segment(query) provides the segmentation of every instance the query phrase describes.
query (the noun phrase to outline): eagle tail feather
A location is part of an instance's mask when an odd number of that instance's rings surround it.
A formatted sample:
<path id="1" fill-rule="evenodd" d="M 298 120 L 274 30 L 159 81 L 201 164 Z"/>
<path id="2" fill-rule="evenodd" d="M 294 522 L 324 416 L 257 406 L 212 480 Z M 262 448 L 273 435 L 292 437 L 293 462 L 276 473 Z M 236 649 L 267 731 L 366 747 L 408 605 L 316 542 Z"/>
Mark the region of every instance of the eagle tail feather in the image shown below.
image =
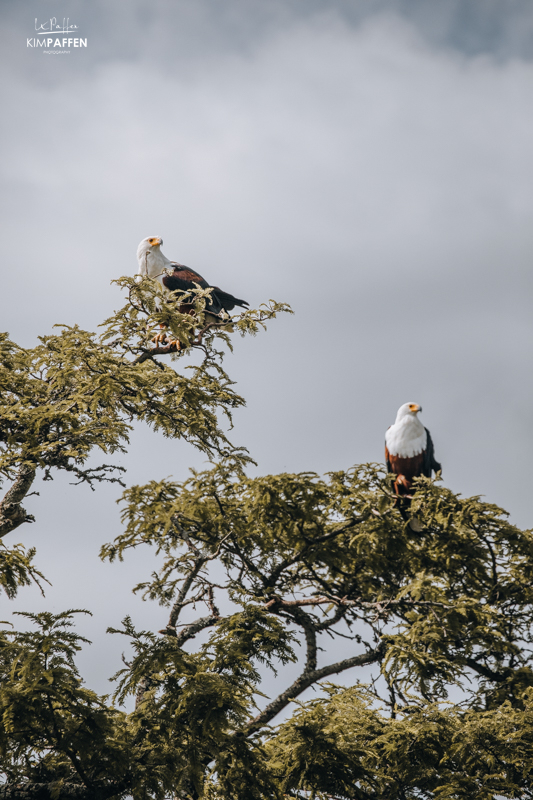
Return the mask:
<path id="1" fill-rule="evenodd" d="M 227 311 L 231 311 L 236 306 L 246 308 L 249 304 L 247 301 L 237 298 L 230 294 L 222 290 L 218 287 L 214 287 L 212 294 L 213 299 L 217 299 L 220 304 L 221 308 Z"/>

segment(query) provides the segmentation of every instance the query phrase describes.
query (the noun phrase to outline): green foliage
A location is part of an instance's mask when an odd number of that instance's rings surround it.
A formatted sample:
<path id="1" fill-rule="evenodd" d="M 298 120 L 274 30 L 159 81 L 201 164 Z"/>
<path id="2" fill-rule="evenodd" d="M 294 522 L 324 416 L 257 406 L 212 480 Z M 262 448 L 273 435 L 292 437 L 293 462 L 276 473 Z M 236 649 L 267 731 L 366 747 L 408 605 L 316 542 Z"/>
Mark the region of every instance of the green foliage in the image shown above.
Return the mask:
<path id="1" fill-rule="evenodd" d="M 137 284 L 133 278 L 123 278 L 117 283 L 128 291 L 128 303 L 105 322 L 99 336 L 76 327 L 60 326 L 57 334 L 41 337 L 37 347 L 23 349 L 9 340 L 7 334 L 0 334 L 0 481 L 13 482 L 0 503 L 0 538 L 34 519 L 22 506 L 40 469 L 45 479 L 52 479 L 55 469 L 72 473 L 76 482 L 87 482 L 92 487 L 101 480 L 123 484 L 119 474 L 124 469 L 107 463 L 88 469 L 85 464 L 95 449 L 109 456 L 126 449 L 132 424 L 141 421 L 168 437 L 187 440 L 207 455 L 231 458 L 237 469 L 251 460 L 245 449 L 233 447 L 220 423 L 221 414 L 231 426 L 232 411 L 244 405 L 244 399 L 234 391 L 232 382 L 222 367 L 223 352 L 214 348 L 218 340 L 232 349 L 227 325 L 204 324 L 203 310 L 208 292 L 199 289 L 196 293 L 197 317 L 180 313 L 178 298 L 164 293 L 159 283 L 148 278 Z M 0 584 L 11 597 L 22 584 L 40 577 L 19 550 L 0 560 Z M 254 334 L 279 312 L 291 310 L 285 305 L 273 302 L 257 311 L 251 310 L 229 321 L 242 334 Z M 186 345 L 178 354 L 169 347 L 154 347 L 151 340 L 162 324 Z M 178 369 L 193 352 L 201 356 L 199 361 Z"/>
<path id="2" fill-rule="evenodd" d="M 235 613 L 220 619 L 207 647 L 214 655 L 214 666 L 221 671 L 236 674 L 249 675 L 250 681 L 257 684 L 260 680 L 260 674 L 252 667 L 253 663 L 265 665 L 278 674 L 273 664 L 273 657 L 282 665 L 297 660 L 292 644 L 297 638 L 275 617 L 257 605 L 245 604 L 241 613 Z"/>
<path id="3" fill-rule="evenodd" d="M 47 785 L 84 786 L 100 796 L 207 798 L 211 800 L 279 800 L 285 796 L 305 798 L 469 798 L 528 797 L 533 759 L 533 677 L 530 654 L 532 607 L 529 579 L 533 566 L 532 533 L 512 527 L 501 510 L 476 498 L 460 498 L 436 483 L 421 478 L 413 505 L 423 529 L 416 533 L 399 515 L 388 476 L 372 465 L 319 477 L 309 473 L 249 478 L 223 462 L 180 483 L 165 481 L 127 488 L 123 496 L 124 532 L 102 550 L 104 558 L 124 558 L 131 548 L 149 545 L 164 557 L 162 569 L 137 588 L 169 609 L 168 625 L 159 633 L 137 632 L 128 618 L 120 630 L 133 644 L 133 656 L 117 675 L 116 701 L 136 697 L 136 710 L 126 714 L 84 689 L 72 665 L 75 641 L 57 638 L 56 649 L 70 647 L 69 656 L 59 655 L 51 685 L 39 677 L 28 691 L 26 676 L 47 672 L 42 635 L 14 634 L 4 657 L 4 758 L 10 778 L 33 786 L 46 775 Z M 321 682 L 325 695 L 303 705 L 276 730 L 269 726 L 309 687 Z M 278 697 L 265 699 L 261 689 L 261 667 L 278 670 Z M 61 738 L 42 738 L 43 729 L 52 730 L 48 697 L 56 698 Z M 350 642 L 337 661 L 327 656 L 326 636 Z M 353 688 L 341 689 L 322 682 L 349 670 Z M 366 686 L 358 681 L 353 669 L 374 664 L 374 677 Z M 301 660 L 300 672 L 292 683 L 285 681 L 283 664 Z M 23 723 L 24 743 L 17 742 L 12 720 L 31 717 L 37 724 Z M 452 685 L 462 694 L 459 705 L 444 700 Z M 35 617 L 50 639 L 53 620 Z M 203 617 L 189 613 L 199 605 L 207 610 Z"/>
<path id="4" fill-rule="evenodd" d="M 72 630 L 73 613 L 24 615 L 29 631 L 4 631 L 0 637 L 0 760 L 5 800 L 98 800 L 132 797 L 136 800 L 281 800 L 286 797 L 322 800 L 496 799 L 533 797 L 533 675 L 531 657 L 533 617 L 533 534 L 511 525 L 502 509 L 476 498 L 461 498 L 434 481 L 419 478 L 411 508 L 419 523 L 417 532 L 400 516 L 389 476 L 376 464 L 321 476 L 309 473 L 248 477 L 244 470 L 251 456 L 231 444 L 219 421 L 244 404 L 223 368 L 217 342 L 231 349 L 231 334 L 253 334 L 285 307 L 276 303 L 218 323 L 204 313 L 209 289 L 194 292 L 195 315 L 180 313 L 180 297 L 165 294 L 157 282 L 125 278 L 118 282 L 128 291 L 128 304 L 105 322 L 101 336 L 66 326 L 26 351 L 3 337 L 0 342 L 0 476 L 10 483 L 0 503 L 0 538 L 34 518 L 21 507 L 40 469 L 47 479 L 59 468 L 92 485 L 104 479 L 122 483 L 112 463 L 89 469 L 86 462 L 96 447 L 108 457 L 127 448 L 130 426 L 140 420 L 169 437 L 185 439 L 215 460 L 213 466 L 179 483 L 167 479 L 127 488 L 122 497 L 123 533 L 101 549 L 103 559 L 125 559 L 132 548 L 151 546 L 161 566 L 133 589 L 167 610 L 168 619 L 161 631 L 137 631 L 130 617 L 110 632 L 127 637 L 133 652 L 117 675 L 114 698 L 98 696 L 84 685 L 74 662 L 85 640 Z M 11 598 L 21 586 L 44 579 L 33 565 L 34 552 L 18 546 L 0 549 L 0 584 Z M 262 678 L 269 669 L 276 677 L 275 696 L 267 698 Z M 320 691 L 312 701 L 302 702 L 303 692 L 314 685 Z M 349 689 L 326 683 L 341 674 Z"/>
<path id="5" fill-rule="evenodd" d="M 19 348 L 3 334 L 0 340 L 0 476 L 13 479 L 17 466 L 28 464 L 45 469 L 47 476 L 52 468 L 71 470 L 78 479 L 90 481 L 104 477 L 107 467 L 85 473 L 81 468 L 94 447 L 109 455 L 125 449 L 133 420 L 141 420 L 170 437 L 186 439 L 208 455 L 233 450 L 216 419 L 220 411 L 231 420 L 231 411 L 245 404 L 243 398 L 234 392 L 231 381 L 221 366 L 222 353 L 212 347 L 217 338 L 230 345 L 229 333 L 221 329 L 209 330 L 203 342 L 172 357 L 181 358 L 193 349 L 202 353 L 201 364 L 187 366 L 183 374 L 155 358 L 150 342 L 163 321 L 174 336 L 188 342 L 194 321 L 190 315 L 179 313 L 175 300 L 164 295 L 158 282 L 146 278 L 140 285 L 128 277 L 117 282 L 129 290 L 130 301 L 104 324 L 101 337 L 74 327 L 62 326 L 58 334 L 42 337 L 38 347 L 27 349 Z M 253 333 L 286 307 L 275 302 L 260 311 L 246 311 L 235 324 L 240 331 Z M 198 305 L 205 304 L 205 292 L 198 290 Z"/>
<path id="6" fill-rule="evenodd" d="M 87 640 L 70 630 L 73 610 L 56 615 L 48 613 L 23 614 L 38 627 L 36 631 L 5 633 L 1 648 L 0 712 L 2 723 L 0 734 L 0 748 L 3 769 L 9 782 L 49 780 L 57 789 L 65 781 L 91 785 L 97 784 L 112 762 L 117 776 L 123 763 L 122 749 L 116 739 L 116 729 L 124 715 L 107 707 L 104 700 L 83 686 L 74 663 L 74 655 Z"/>
<path id="7" fill-rule="evenodd" d="M 40 581 L 46 581 L 41 572 L 36 569 L 32 562 L 36 552 L 35 548 L 31 548 L 26 551 L 22 544 L 18 544 L 11 546 L 11 548 L 6 547 L 4 543 L 0 541 L 0 585 L 8 597 L 11 599 L 15 597 L 19 587 L 31 585 L 32 581 L 38 585 L 44 595 Z"/>
<path id="8" fill-rule="evenodd" d="M 529 690 L 524 697 L 525 708 L 518 710 L 508 702 L 493 711 L 478 711 L 427 704 L 422 707 L 409 707 L 391 717 L 382 714 L 365 688 L 340 689 L 326 686 L 328 696 L 303 705 L 290 720 L 282 725 L 266 745 L 270 770 L 278 776 L 283 788 L 293 796 L 304 797 L 380 798 L 468 798 L 472 800 L 491 800 L 497 796 L 513 798 L 529 797 L 533 778 L 533 693 Z"/>
<path id="9" fill-rule="evenodd" d="M 127 488 L 123 496 L 124 533 L 101 551 L 104 558 L 124 558 L 129 549 L 148 544 L 165 557 L 161 570 L 136 588 L 171 609 L 164 637 L 182 647 L 201 631 L 212 630 L 198 655 L 211 658 L 211 669 L 226 668 L 236 680 L 245 679 L 259 703 L 258 663 L 275 668 L 296 656 L 293 637 L 298 635 L 305 652 L 300 676 L 254 718 L 232 722 L 234 733 L 211 749 L 217 773 L 204 786 L 205 797 L 274 797 L 276 792 L 305 797 L 314 791 L 325 797 L 470 797 L 523 796 L 531 776 L 508 745 L 510 730 L 520 730 L 521 753 L 529 753 L 532 673 L 529 647 L 533 619 L 530 577 L 533 566 L 533 535 L 510 524 L 502 510 L 477 498 L 462 498 L 426 478 L 419 480 L 413 507 L 423 529 L 416 533 L 399 515 L 388 478 L 379 467 L 368 465 L 322 478 L 310 473 L 247 478 L 221 463 L 180 483 L 165 481 Z M 265 727 L 309 685 L 353 667 L 375 662 L 378 681 L 365 690 L 330 690 L 329 700 L 316 700 L 272 734 Z M 349 638 L 355 647 L 337 662 L 318 664 L 318 649 L 326 634 Z M 192 603 L 203 602 L 211 613 L 180 629 L 180 619 Z M 231 759 L 235 742 L 251 741 L 262 731 L 253 756 Z M 219 613 L 214 592 L 226 594 L 241 612 Z M 493 761 L 501 761 L 499 772 L 485 773 L 491 763 L 485 743 L 495 730 Z M 435 704 L 446 699 L 452 686 L 462 694 L 461 706 Z M 266 777 L 253 781 L 244 768 L 258 759 L 253 771 Z M 214 560 L 218 563 L 216 582 L 210 571 Z M 146 671 L 140 670 L 132 694 Z"/>
<path id="10" fill-rule="evenodd" d="M 148 543 L 167 556 L 161 572 L 139 587 L 147 596 L 168 605 L 184 575 L 192 575 L 199 552 L 215 553 L 227 572 L 225 586 L 235 603 L 265 603 L 277 613 L 292 614 L 275 598 L 321 598 L 316 624 L 326 628 L 327 606 L 346 625 L 365 620 L 368 636 L 386 640 L 383 668 L 388 680 L 400 692 L 416 690 L 423 697 L 446 696 L 446 684 L 460 680 L 467 665 L 486 680 L 504 675 L 529 685 L 529 669 L 524 674 L 520 642 L 530 635 L 532 590 L 529 578 L 533 564 L 533 535 L 509 525 L 502 510 L 477 498 L 463 499 L 423 478 L 413 507 L 425 528 L 415 534 L 397 513 L 387 477 L 374 467 L 359 467 L 345 473 L 332 473 L 327 481 L 309 473 L 238 479 L 220 465 L 180 484 L 152 482 L 142 487 L 133 487 L 124 493 L 125 532 L 102 550 L 103 557 L 122 557 L 127 549 Z M 190 591 L 203 592 L 206 562 L 192 580 Z"/>
<path id="11" fill-rule="evenodd" d="M 266 747 L 272 772 L 278 776 L 284 791 L 309 792 L 319 791 L 329 795 L 344 797 L 364 798 L 378 787 L 376 772 L 384 762 L 377 759 L 378 750 L 377 743 L 383 735 L 383 730 L 388 721 L 372 708 L 372 699 L 365 690 L 353 689 L 342 691 L 333 687 L 327 687 L 328 698 L 313 701 L 302 706 L 269 740 Z"/>

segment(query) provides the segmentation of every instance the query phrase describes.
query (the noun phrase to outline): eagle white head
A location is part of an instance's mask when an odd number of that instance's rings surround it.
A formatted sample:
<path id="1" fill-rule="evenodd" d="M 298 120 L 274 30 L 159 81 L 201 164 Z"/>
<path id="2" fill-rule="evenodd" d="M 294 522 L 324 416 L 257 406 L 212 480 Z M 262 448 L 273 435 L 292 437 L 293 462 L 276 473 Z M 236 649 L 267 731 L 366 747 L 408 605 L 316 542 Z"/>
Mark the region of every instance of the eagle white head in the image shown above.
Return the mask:
<path id="1" fill-rule="evenodd" d="M 398 410 L 395 422 L 387 431 L 385 438 L 387 447 L 391 455 L 396 455 L 400 457 L 412 457 L 420 453 L 425 450 L 427 442 L 427 434 L 425 428 L 418 418 L 418 413 L 422 411 L 421 406 L 415 403 L 404 403 Z"/>
<path id="2" fill-rule="evenodd" d="M 161 251 L 160 248 L 163 243 L 162 237 L 153 236 L 147 237 L 141 241 L 137 249 L 138 270 L 137 275 L 155 278 L 162 276 L 165 270 L 171 263 Z"/>
<path id="3" fill-rule="evenodd" d="M 416 415 L 422 411 L 422 407 L 415 403 L 404 403 L 398 410 L 396 417 L 395 424 L 399 422 L 405 417 L 409 416 L 413 417 L 417 419 Z"/>

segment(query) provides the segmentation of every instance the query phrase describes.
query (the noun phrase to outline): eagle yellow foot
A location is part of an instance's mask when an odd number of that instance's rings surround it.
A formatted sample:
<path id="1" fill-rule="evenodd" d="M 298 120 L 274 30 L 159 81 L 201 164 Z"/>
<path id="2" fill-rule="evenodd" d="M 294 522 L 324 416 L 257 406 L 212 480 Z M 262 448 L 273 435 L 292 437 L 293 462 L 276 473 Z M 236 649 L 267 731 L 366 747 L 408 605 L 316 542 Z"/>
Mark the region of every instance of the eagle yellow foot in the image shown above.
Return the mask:
<path id="1" fill-rule="evenodd" d="M 167 342 L 167 336 L 165 332 L 160 332 L 153 337 L 151 341 L 157 346 L 161 346 L 166 344 Z"/>
<path id="2" fill-rule="evenodd" d="M 157 334 L 153 337 L 151 341 L 155 344 L 156 347 L 168 347 L 171 352 L 180 352 L 183 346 L 179 340 L 175 339 L 168 339 L 166 332 L 162 332 Z"/>

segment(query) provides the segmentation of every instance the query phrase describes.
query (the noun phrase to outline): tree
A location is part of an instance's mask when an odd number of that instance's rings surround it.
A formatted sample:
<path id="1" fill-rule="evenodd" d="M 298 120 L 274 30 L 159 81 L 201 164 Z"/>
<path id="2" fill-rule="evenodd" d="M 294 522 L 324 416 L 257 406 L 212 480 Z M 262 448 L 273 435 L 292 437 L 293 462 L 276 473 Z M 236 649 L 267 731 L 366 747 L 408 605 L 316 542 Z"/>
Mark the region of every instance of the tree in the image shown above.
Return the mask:
<path id="1" fill-rule="evenodd" d="M 180 483 L 164 480 L 123 489 L 123 534 L 102 548 L 103 559 L 123 559 L 131 548 L 151 547 L 165 558 L 161 569 L 133 590 L 169 609 L 168 623 L 161 631 L 138 631 L 129 617 L 114 633 L 129 637 L 134 654 L 116 675 L 116 694 L 110 701 L 85 688 L 74 662 L 83 639 L 72 630 L 76 612 L 27 615 L 35 628 L 29 632 L 4 631 L 1 639 L 0 754 L 5 780 L 0 792 L 5 798 L 196 798 L 215 800 L 299 798 L 524 798 L 533 796 L 533 676 L 531 658 L 533 535 L 510 525 L 502 510 L 477 498 L 460 498 L 436 482 L 420 478 L 412 505 L 423 529 L 415 533 L 399 514 L 389 478 L 378 465 L 366 465 L 320 477 L 312 473 L 248 477 L 248 452 L 232 446 L 217 419 L 243 404 L 222 367 L 217 341 L 231 342 L 227 324 L 200 327 L 206 292 L 197 291 L 197 319 L 181 314 L 154 282 L 122 280 L 129 293 L 128 304 L 105 323 L 103 338 L 69 327 L 29 351 L 2 340 L 1 471 L 10 484 L 0 505 L 3 536 L 31 519 L 21 505 L 39 468 L 48 478 L 56 468 L 70 471 L 78 481 L 123 480 L 111 464 L 89 469 L 85 463 L 94 447 L 110 454 L 125 447 L 131 422 L 142 419 L 171 437 L 186 438 L 213 458 L 213 466 Z M 43 578 L 33 565 L 33 555 L 20 547 L 3 550 L 0 581 L 10 597 L 25 583 Z M 284 306 L 274 304 L 234 319 L 235 329 L 253 333 Z M 186 346 L 178 355 L 169 344 L 153 347 L 150 341 L 161 323 Z M 275 698 L 261 695 L 261 670 L 277 671 L 280 690 Z M 187 374 L 179 368 L 192 351 L 200 352 L 203 360 Z M 327 642 L 343 642 L 343 657 L 328 657 Z M 299 666 L 298 678 L 288 682 L 284 668 L 291 661 Z M 134 711 L 127 713 L 121 704 L 131 694 L 136 698 Z M 303 703 L 302 692 L 315 685 L 321 692 Z M 343 673 L 349 688 L 330 683 Z M 280 712 L 295 712 L 278 726 Z"/>

